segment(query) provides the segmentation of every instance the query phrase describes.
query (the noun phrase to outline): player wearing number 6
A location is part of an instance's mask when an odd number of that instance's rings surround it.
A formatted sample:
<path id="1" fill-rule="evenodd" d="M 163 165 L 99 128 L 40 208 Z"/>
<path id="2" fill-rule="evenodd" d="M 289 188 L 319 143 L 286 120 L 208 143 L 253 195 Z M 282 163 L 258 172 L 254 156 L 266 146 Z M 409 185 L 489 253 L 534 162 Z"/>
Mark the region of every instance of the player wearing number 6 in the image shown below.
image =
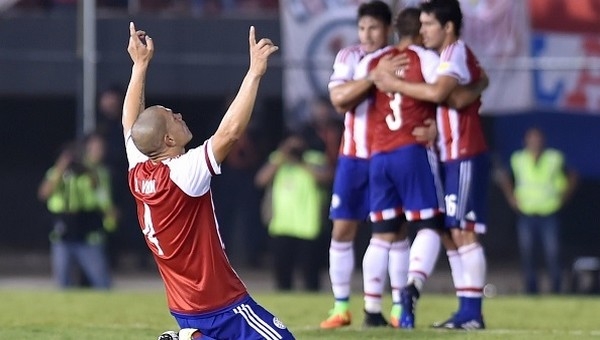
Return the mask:
<path id="1" fill-rule="evenodd" d="M 461 85 L 473 84 L 486 78 L 475 56 L 460 38 L 463 17 L 458 0 L 431 0 L 421 4 L 421 31 L 425 47 L 440 53 L 440 62 L 437 68 L 437 80 L 433 83 L 420 83 L 397 79 L 387 76 L 375 82 L 377 87 L 385 91 L 398 92 L 407 96 L 440 104 L 437 110 L 437 129 L 439 133 L 437 144 L 444 167 L 444 177 L 446 212 L 446 226 L 452 237 L 452 246 L 445 242 L 459 303 L 459 310 L 448 320 L 438 325 L 445 328 L 460 329 L 480 329 L 485 327 L 482 314 L 482 299 L 486 270 L 485 255 L 477 235 L 485 232 L 485 201 L 489 170 L 487 147 L 479 116 L 480 98 L 463 108 L 455 108 L 450 105 L 452 93 Z"/>
<path id="2" fill-rule="evenodd" d="M 434 121 L 436 114 L 436 104 L 405 95 L 395 91 L 388 92 L 377 87 L 370 112 L 374 117 L 374 136 L 370 169 L 371 217 L 374 233 L 379 233 L 385 241 L 408 243 L 406 228 L 399 228 L 404 217 L 410 226 L 418 230 L 409 253 L 407 286 L 400 293 L 401 315 L 391 321 L 396 327 L 414 328 L 414 304 L 425 281 L 432 272 L 440 249 L 440 232 L 443 226 L 443 214 L 444 208 L 442 183 L 438 171 L 438 162 L 436 152 L 431 146 L 433 140 L 422 140 L 412 133 L 429 121 Z M 440 61 L 437 54 L 421 46 L 420 26 L 420 10 L 416 8 L 406 8 L 397 15 L 395 26 L 399 41 L 396 48 L 365 62 L 369 63 L 370 75 L 378 85 L 382 78 L 389 77 L 415 83 L 434 83 L 437 77 L 436 70 Z M 480 94 L 480 90 L 464 87 L 452 92 L 453 104 L 464 106 L 476 100 Z M 400 69 L 396 62 L 401 59 L 401 54 L 409 63 Z"/>
<path id="3" fill-rule="evenodd" d="M 136 202 L 139 222 L 165 285 L 168 307 L 182 329 L 179 333 L 165 332 L 158 339 L 293 339 L 292 335 L 279 320 L 252 299 L 226 257 L 218 231 L 210 188 L 211 177 L 220 174 L 220 164 L 246 128 L 251 115 L 260 81 L 266 71 L 268 58 L 278 49 L 268 38 L 256 42 L 254 26 L 250 28 L 249 38 L 250 66 L 238 92 L 215 133 L 200 146 L 184 150 L 192 135 L 180 114 L 161 106 L 145 107 L 144 91 L 147 69 L 154 52 L 154 42 L 144 31 L 137 31 L 131 22 L 128 51 L 133 63 L 131 77 L 124 103 L 122 120 L 129 167 L 129 185 Z"/>

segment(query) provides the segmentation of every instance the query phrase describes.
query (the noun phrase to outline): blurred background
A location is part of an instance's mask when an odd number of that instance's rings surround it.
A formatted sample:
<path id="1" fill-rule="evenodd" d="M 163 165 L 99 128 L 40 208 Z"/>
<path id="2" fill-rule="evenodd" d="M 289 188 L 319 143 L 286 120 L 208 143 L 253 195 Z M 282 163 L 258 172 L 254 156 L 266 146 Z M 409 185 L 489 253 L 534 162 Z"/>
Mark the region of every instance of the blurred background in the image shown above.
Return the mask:
<path id="1" fill-rule="evenodd" d="M 110 108 L 120 114 L 121 100 L 129 78 L 131 63 L 126 51 L 129 20 L 153 37 L 157 49 L 146 82 L 147 105 L 162 104 L 182 114 L 194 136 L 193 145 L 198 145 L 212 134 L 247 69 L 247 27 L 256 25 L 258 37 L 268 37 L 281 47 L 262 83 L 252 124 L 239 152 L 224 163 L 224 175 L 213 181 L 218 215 L 234 266 L 250 272 L 269 270 L 268 236 L 260 218 L 259 205 L 263 192 L 253 186 L 254 174 L 276 147 L 287 130 L 304 126 L 315 127 L 316 108 L 327 96 L 327 83 L 335 54 L 340 48 L 356 42 L 355 15 L 359 0 L 0 0 L 0 130 L 4 154 L 0 174 L 0 285 L 3 279 L 20 276 L 50 276 L 49 251 L 50 214 L 35 193 L 48 168 L 54 164 L 62 145 L 98 129 L 107 140 L 106 163 L 115 171 L 113 199 L 119 211 L 118 228 L 110 234 L 109 252 L 114 274 L 156 273 L 135 218 L 132 199 L 126 188 L 124 175 L 113 169 L 125 169 L 120 132 L 115 132 Z M 484 95 L 483 120 L 497 168 L 506 167 L 511 153 L 522 147 L 523 133 L 533 125 L 542 128 L 548 145 L 564 152 L 568 165 L 578 172 L 580 181 L 572 198 L 561 212 L 564 279 L 570 279 L 571 265 L 578 257 L 600 257 L 600 77 L 600 0 L 462 0 L 465 23 L 463 39 L 472 47 L 492 81 Z M 495 182 L 490 182 L 488 231 L 483 240 L 493 274 L 495 269 L 518 279 L 519 261 L 514 215 Z M 325 218 L 322 235 L 323 279 L 325 283 L 330 228 Z M 419 1 L 390 2 L 393 8 Z M 330 122 L 341 124 L 329 107 Z M 369 235 L 367 230 L 358 243 L 366 245 Z M 440 259 L 438 267 L 447 268 L 446 259 Z M 519 283 L 511 285 L 518 293 Z"/>

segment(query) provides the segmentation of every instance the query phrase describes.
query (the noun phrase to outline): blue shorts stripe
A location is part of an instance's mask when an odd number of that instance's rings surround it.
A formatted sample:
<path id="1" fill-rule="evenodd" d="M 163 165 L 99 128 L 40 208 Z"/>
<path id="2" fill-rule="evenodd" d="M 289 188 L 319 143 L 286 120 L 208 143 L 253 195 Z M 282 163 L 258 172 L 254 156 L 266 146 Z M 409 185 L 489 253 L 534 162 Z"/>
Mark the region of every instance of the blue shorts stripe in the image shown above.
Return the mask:
<path id="1" fill-rule="evenodd" d="M 266 339 L 281 339 L 282 337 L 271 327 L 258 316 L 254 312 L 250 306 L 246 304 L 242 304 L 234 309 L 234 313 L 239 314 L 245 319 L 248 325 L 254 329 Z"/>
<path id="2" fill-rule="evenodd" d="M 444 164 L 444 178 L 446 213 L 446 227 L 451 228 L 464 227 L 470 225 L 476 225 L 475 231 L 478 233 L 484 233 L 486 228 L 485 221 L 487 212 L 486 207 L 487 190 L 489 175 L 489 157 L 486 153 L 466 159 L 446 162 Z"/>
<path id="3" fill-rule="evenodd" d="M 194 315 L 187 315 L 171 312 L 179 324 L 180 328 L 195 328 L 208 337 L 216 339 L 239 339 L 258 340 L 262 339 L 275 340 L 290 340 L 295 338 L 292 334 L 279 319 L 254 301 L 251 297 L 247 296 L 240 301 L 236 302 L 231 305 L 214 312 Z"/>

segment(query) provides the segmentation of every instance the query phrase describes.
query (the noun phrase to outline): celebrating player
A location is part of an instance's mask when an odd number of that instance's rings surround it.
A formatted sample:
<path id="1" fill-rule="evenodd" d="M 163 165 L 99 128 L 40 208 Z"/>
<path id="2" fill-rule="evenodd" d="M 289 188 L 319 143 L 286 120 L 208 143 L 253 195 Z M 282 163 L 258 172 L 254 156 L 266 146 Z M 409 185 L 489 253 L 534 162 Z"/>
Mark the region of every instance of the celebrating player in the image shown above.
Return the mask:
<path id="1" fill-rule="evenodd" d="M 335 303 L 329 317 L 320 324 L 320 328 L 329 329 L 350 325 L 351 317 L 349 310 L 350 285 L 352 273 L 355 263 L 353 241 L 360 223 L 367 220 L 369 211 L 368 176 L 370 149 L 370 119 L 367 115 L 368 101 L 364 100 L 373 88 L 373 83 L 366 78 L 366 73 L 356 74 L 357 63 L 368 54 L 376 51 L 386 46 L 389 38 L 392 13 L 388 5 L 381 1 L 375 0 L 363 4 L 358 8 L 357 23 L 360 45 L 350 46 L 339 51 L 335 59 L 329 85 L 330 99 L 337 112 L 345 114 L 344 121 L 344 129 L 333 186 L 330 214 L 333 224 L 329 254 L 329 272 Z M 388 323 L 381 314 L 381 295 L 369 295 L 365 289 L 365 326 L 384 326 Z M 385 282 L 385 275 L 376 279 Z"/>
<path id="2" fill-rule="evenodd" d="M 375 80 L 377 87 L 384 91 L 397 92 L 419 99 L 439 103 L 437 114 L 438 146 L 441 159 L 444 165 L 444 177 L 446 216 L 446 227 L 450 230 L 453 242 L 458 249 L 449 248 L 449 244 L 445 243 L 459 302 L 459 309 L 450 319 L 437 325 L 444 328 L 481 329 L 485 327 L 482 314 L 482 300 L 486 269 L 485 254 L 476 234 L 485 233 L 485 202 L 489 163 L 486 144 L 479 117 L 480 99 L 461 109 L 454 109 L 448 105 L 449 94 L 461 84 L 470 84 L 482 77 L 483 73 L 474 54 L 459 37 L 462 24 L 462 14 L 458 0 L 432 0 L 421 4 L 421 32 L 425 46 L 438 52 L 441 60 L 437 69 L 438 78 L 434 84 L 415 83 L 389 76 Z M 418 285 L 409 285 L 404 292 L 408 301 L 415 301 L 418 297 Z M 413 310 L 412 302 L 407 308 Z"/>
<path id="3" fill-rule="evenodd" d="M 250 65 L 238 93 L 225 114 L 216 132 L 200 146 L 186 151 L 185 147 L 191 139 L 192 135 L 180 114 L 162 106 L 145 107 L 144 89 L 147 69 L 154 52 L 154 41 L 143 31 L 137 31 L 131 22 L 128 51 L 133 63 L 131 77 L 124 103 L 122 121 L 129 167 L 129 185 L 136 202 L 139 223 L 165 285 L 169 309 L 181 328 L 178 339 L 293 339 L 293 335 L 276 317 L 255 302 L 249 295 L 245 286 L 232 268 L 224 252 L 217 227 L 210 187 L 211 177 L 220 174 L 220 164 L 245 129 L 251 116 L 261 78 L 266 71 L 268 58 L 279 48 L 268 39 L 255 40 L 255 27 L 250 27 L 249 38 Z M 158 339 L 177 339 L 177 333 L 166 332 Z"/>

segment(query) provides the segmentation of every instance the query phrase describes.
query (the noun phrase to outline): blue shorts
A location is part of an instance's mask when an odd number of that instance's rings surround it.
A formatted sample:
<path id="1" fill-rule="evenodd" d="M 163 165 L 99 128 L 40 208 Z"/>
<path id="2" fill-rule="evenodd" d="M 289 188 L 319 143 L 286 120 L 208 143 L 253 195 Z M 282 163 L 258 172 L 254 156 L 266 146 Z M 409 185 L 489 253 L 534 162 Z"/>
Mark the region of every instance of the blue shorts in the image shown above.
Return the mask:
<path id="1" fill-rule="evenodd" d="M 294 339 L 293 335 L 280 320 L 254 301 L 250 296 L 246 296 L 239 301 L 231 305 L 210 313 L 195 315 L 189 315 L 171 312 L 174 317 L 181 328 L 194 328 L 199 330 L 206 338 L 221 339 L 270 339 L 277 340 Z"/>
<path id="2" fill-rule="evenodd" d="M 441 180 L 438 173 L 438 162 L 435 153 L 420 145 L 409 145 L 389 152 L 381 153 L 372 156 L 370 164 L 370 217 L 372 222 L 378 222 L 393 219 L 404 214 L 407 221 L 417 221 L 432 218 L 443 212 Z"/>
<path id="3" fill-rule="evenodd" d="M 444 162 L 444 180 L 445 192 L 446 220 L 445 224 L 447 228 L 459 228 L 482 234 L 486 232 L 486 226 L 485 222 L 487 201 L 487 190 L 489 178 L 490 162 L 488 153 L 461 160 Z"/>
<path id="4" fill-rule="evenodd" d="M 369 160 L 345 157 L 340 157 L 338 160 L 333 186 L 333 191 L 330 209 L 330 219 L 335 220 L 344 219 L 351 220 L 366 221 L 369 213 Z"/>

